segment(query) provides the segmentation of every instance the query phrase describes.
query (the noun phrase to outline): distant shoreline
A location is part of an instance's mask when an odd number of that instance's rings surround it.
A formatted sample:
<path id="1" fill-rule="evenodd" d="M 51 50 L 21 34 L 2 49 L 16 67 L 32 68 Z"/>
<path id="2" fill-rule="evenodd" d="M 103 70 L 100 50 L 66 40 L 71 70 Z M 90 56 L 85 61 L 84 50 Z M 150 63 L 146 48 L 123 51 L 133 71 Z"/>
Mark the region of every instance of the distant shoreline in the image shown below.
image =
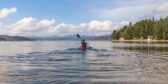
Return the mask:
<path id="1" fill-rule="evenodd" d="M 168 40 L 149 40 L 145 39 L 147 40 L 112 40 L 112 42 L 137 42 L 150 43 L 160 43 L 158 42 L 163 43 L 168 43 Z"/>

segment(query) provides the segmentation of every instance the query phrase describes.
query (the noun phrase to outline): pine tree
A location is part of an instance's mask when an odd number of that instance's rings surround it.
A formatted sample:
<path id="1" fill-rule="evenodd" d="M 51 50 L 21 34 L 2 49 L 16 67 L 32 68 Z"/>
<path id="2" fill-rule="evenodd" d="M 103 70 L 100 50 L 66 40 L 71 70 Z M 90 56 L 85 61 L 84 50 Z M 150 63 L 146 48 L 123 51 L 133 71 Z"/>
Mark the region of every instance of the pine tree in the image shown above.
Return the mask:
<path id="1" fill-rule="evenodd" d="M 154 16 L 152 19 L 147 19 L 137 22 L 134 24 L 133 25 L 131 21 L 128 26 L 125 26 L 123 27 L 119 30 L 117 30 L 113 31 L 112 36 L 113 39 L 117 39 L 117 41 L 120 37 L 124 37 L 126 39 L 141 39 L 139 38 L 147 39 L 148 36 L 151 36 L 155 38 L 155 39 L 162 40 L 160 39 L 168 40 L 168 17 L 164 18 L 165 19 L 161 18 L 159 19 L 161 20 L 155 20 Z"/>

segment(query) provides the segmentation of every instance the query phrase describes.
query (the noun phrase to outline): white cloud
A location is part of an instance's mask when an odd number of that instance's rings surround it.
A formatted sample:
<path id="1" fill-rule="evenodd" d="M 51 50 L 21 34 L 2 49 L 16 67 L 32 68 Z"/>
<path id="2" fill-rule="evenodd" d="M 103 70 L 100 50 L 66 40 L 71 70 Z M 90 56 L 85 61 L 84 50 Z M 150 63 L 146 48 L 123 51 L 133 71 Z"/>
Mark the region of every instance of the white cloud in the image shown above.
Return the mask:
<path id="1" fill-rule="evenodd" d="M 168 11 L 168 2 L 164 2 L 167 0 L 159 0 L 161 1 L 155 0 L 114 0 L 114 6 L 99 6 L 102 8 L 96 7 L 97 8 L 90 10 L 92 11 L 92 15 L 96 15 L 96 19 L 108 19 L 106 20 L 101 21 L 99 20 L 93 20 L 87 23 L 82 23 L 78 25 L 75 25 L 63 23 L 58 24 L 54 19 L 48 20 L 50 19 L 42 19 L 42 20 L 30 17 L 26 17 L 18 21 L 17 21 L 10 25 L 5 25 L 0 23 L 0 33 L 3 34 L 11 35 L 30 36 L 35 36 L 33 35 L 39 36 L 44 35 L 42 36 L 49 35 L 57 35 L 61 36 L 63 35 L 74 34 L 78 33 L 86 35 L 94 35 L 111 34 L 111 32 L 115 29 L 121 28 L 123 26 L 128 24 L 130 20 L 131 21 L 134 21 L 140 18 L 144 18 L 152 16 L 156 15 L 155 14 L 155 13 L 160 17 L 161 17 L 163 12 L 166 15 Z M 0 19 L 8 17 L 9 15 L 17 12 L 17 8 L 13 7 L 8 9 L 6 8 L 0 10 Z M 115 20 L 118 22 L 113 22 L 109 20 Z"/>
<path id="2" fill-rule="evenodd" d="M 0 11 L 0 18 L 5 18 L 9 16 L 9 15 L 14 13 L 17 12 L 17 8 L 13 7 L 9 9 L 5 8 L 1 10 Z"/>
<path id="3" fill-rule="evenodd" d="M 109 19 L 117 21 L 122 21 L 124 20 L 131 21 L 135 22 L 140 20 L 143 19 L 150 18 L 154 16 L 158 18 L 165 16 L 167 16 L 168 12 L 168 4 L 167 0 L 158 0 L 160 1 L 156 0 L 114 0 L 115 5 L 113 6 L 107 7 L 103 7 L 99 8 L 99 7 L 96 8 L 91 10 L 91 14 L 98 18 L 99 19 Z"/>
<path id="4" fill-rule="evenodd" d="M 168 12 L 168 2 L 164 2 L 166 3 L 159 4 L 155 9 L 155 12 L 158 13 L 164 13 Z"/>
<path id="5" fill-rule="evenodd" d="M 1 23 L 0 24 L 0 34 L 3 35 L 8 35 L 10 32 L 10 28 L 9 27 L 4 25 Z"/>
<path id="6" fill-rule="evenodd" d="M 157 5 L 155 4 L 148 5 L 144 4 L 146 5 L 137 5 L 121 6 L 116 8 L 112 8 L 102 9 L 96 10 L 94 11 L 95 15 L 99 18 L 106 18 L 111 19 L 109 18 L 120 20 L 126 19 L 124 20 L 131 20 L 129 21 L 133 20 L 134 21 L 139 18 L 143 16 L 152 12 L 153 12 L 153 8 Z"/>
<path id="7" fill-rule="evenodd" d="M 111 34 L 111 32 L 115 29 L 117 29 L 123 27 L 124 25 L 128 25 L 129 21 L 123 21 L 120 23 L 115 23 L 109 20 L 101 21 L 95 20 L 93 20 L 88 23 L 83 23 L 78 26 L 78 27 L 82 32 L 81 33 L 89 35 L 104 35 Z"/>
<path id="8" fill-rule="evenodd" d="M 38 35 L 38 34 L 40 35 L 48 33 L 48 29 L 51 27 L 54 27 L 56 25 L 55 20 L 46 20 L 48 19 L 40 20 L 30 17 L 26 17 L 28 18 L 24 18 L 20 20 L 9 26 L 11 28 L 10 31 L 11 29 L 10 34 L 13 35 Z"/>
<path id="9" fill-rule="evenodd" d="M 112 30 L 119 28 L 129 23 L 128 21 L 124 21 L 120 23 L 115 23 L 109 20 L 101 21 L 95 20 L 91 21 L 88 23 L 84 23 L 77 25 L 66 24 L 64 23 L 56 24 L 55 20 L 49 20 L 47 19 L 41 20 L 30 17 L 26 17 L 28 18 L 24 18 L 10 25 L 4 26 L 6 25 L 1 24 L 0 27 L 0 33 L 3 34 L 11 35 L 28 36 L 38 36 L 53 35 L 64 36 L 62 35 L 74 34 L 78 33 L 86 35 L 98 35 L 107 34 L 111 34 Z"/>

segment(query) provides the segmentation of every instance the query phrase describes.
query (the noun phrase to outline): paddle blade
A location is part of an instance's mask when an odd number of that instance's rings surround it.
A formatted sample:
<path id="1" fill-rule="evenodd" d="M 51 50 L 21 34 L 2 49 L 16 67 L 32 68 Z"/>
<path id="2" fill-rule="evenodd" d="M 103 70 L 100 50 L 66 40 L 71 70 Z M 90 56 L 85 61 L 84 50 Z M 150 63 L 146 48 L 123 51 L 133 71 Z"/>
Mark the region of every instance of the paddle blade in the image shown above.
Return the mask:
<path id="1" fill-rule="evenodd" d="M 77 37 L 80 38 L 80 35 L 78 34 L 77 33 Z"/>
<path id="2" fill-rule="evenodd" d="M 92 49 L 92 47 L 89 47 L 89 49 Z"/>

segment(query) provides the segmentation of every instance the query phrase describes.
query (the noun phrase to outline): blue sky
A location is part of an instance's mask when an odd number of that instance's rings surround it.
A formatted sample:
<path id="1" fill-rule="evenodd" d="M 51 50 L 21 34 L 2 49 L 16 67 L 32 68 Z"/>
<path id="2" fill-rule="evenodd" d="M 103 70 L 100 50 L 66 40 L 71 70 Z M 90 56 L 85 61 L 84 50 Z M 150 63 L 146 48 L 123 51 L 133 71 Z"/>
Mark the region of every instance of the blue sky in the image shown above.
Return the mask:
<path id="1" fill-rule="evenodd" d="M 39 35 L 60 35 L 60 34 L 64 35 L 76 33 L 83 33 L 83 34 L 87 32 L 87 34 L 91 35 L 94 33 L 96 34 L 94 35 L 105 34 L 109 33 L 113 30 L 123 26 L 123 25 L 128 24 L 129 21 L 135 22 L 141 20 L 141 19 L 150 18 L 154 16 L 157 18 L 165 17 L 168 16 L 168 1 L 166 0 L 1 0 L 0 3 L 0 33 L 4 34 L 19 35 L 30 35 L 34 34 Z M 2 12 L 3 9 L 7 9 L 6 13 Z M 44 27 L 38 26 L 37 27 L 38 24 L 45 25 Z M 41 30 L 41 32 L 37 33 L 34 32 L 38 30 Z M 7 29 L 11 30 L 9 33 Z M 82 32 L 78 30 L 82 30 L 84 32 Z M 47 33 L 43 32 L 47 30 Z M 10 28 L 13 27 L 15 28 Z"/>
<path id="2" fill-rule="evenodd" d="M 58 22 L 62 22 L 74 24 L 79 24 L 83 22 L 88 22 L 94 19 L 100 19 L 95 17 L 94 16 L 91 11 L 100 8 L 106 8 L 110 7 L 110 8 L 115 6 L 116 5 L 114 0 L 106 0 L 108 1 L 100 0 L 12 0 L 14 1 L 8 0 L 1 0 L 0 6 L 1 10 L 3 8 L 8 8 L 15 7 L 19 10 L 18 11 L 13 18 L 14 20 L 18 20 L 24 17 L 29 17 L 29 16 L 43 19 L 44 18 L 53 19 L 53 18 L 57 20 Z"/>
<path id="3" fill-rule="evenodd" d="M 4 8 L 16 7 L 18 10 L 17 14 L 13 17 L 15 21 L 16 20 L 20 19 L 24 17 L 30 17 L 28 16 L 39 18 L 46 18 L 50 19 L 54 18 L 57 19 L 58 22 L 62 22 L 69 23 L 78 24 L 82 22 L 87 22 L 95 18 L 89 13 L 89 10 L 93 9 L 95 5 L 96 6 L 103 6 L 101 2 L 103 1 L 99 0 L 100 1 L 96 3 L 94 2 L 98 0 L 94 0 L 60 0 L 12 0 L 14 1 L 8 0 L 2 0 L 0 4 L 0 7 L 1 9 Z M 104 6 L 106 6 L 105 4 Z"/>
<path id="4" fill-rule="evenodd" d="M 96 16 L 93 12 L 97 10 L 98 11 L 102 9 L 113 9 L 118 8 L 121 6 L 126 6 L 134 4 L 137 5 L 150 3 L 149 4 L 161 3 L 167 0 L 151 0 L 147 1 L 143 0 L 142 1 L 136 0 L 11 0 L 1 0 L 0 7 L 0 9 L 4 8 L 7 8 L 16 7 L 18 10 L 16 15 L 12 17 L 14 20 L 18 20 L 24 17 L 30 17 L 28 16 L 44 19 L 42 18 L 54 19 L 52 18 L 56 19 L 59 23 L 63 22 L 71 24 L 79 24 L 83 22 L 88 22 L 94 19 L 99 20 L 103 20 L 108 19 L 118 21 L 125 19 L 125 18 L 119 18 L 121 19 L 116 18 L 108 17 L 101 18 Z M 128 19 L 126 17 L 126 20 L 130 20 Z"/>

